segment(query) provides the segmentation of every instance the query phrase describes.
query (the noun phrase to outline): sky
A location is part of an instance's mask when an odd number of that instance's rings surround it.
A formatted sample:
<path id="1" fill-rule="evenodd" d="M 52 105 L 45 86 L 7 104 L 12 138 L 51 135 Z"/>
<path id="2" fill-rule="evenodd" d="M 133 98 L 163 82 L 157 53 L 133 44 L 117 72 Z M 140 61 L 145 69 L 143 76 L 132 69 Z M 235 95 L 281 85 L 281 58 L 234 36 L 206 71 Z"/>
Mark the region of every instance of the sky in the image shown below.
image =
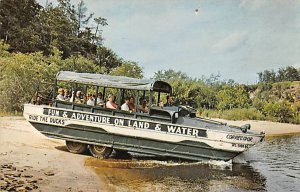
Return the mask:
<path id="1" fill-rule="evenodd" d="M 188 75 L 195 78 L 208 77 L 212 74 L 219 74 L 223 80 L 232 79 L 240 83 L 251 84 L 257 82 L 258 77 L 257 73 L 266 70 L 276 70 L 282 67 L 293 66 L 300 69 L 300 0 L 228 0 L 224 1 L 218 0 L 141 0 L 84 0 L 89 12 L 94 13 L 95 17 L 105 17 L 109 24 L 103 28 L 104 45 L 110 48 L 125 60 L 137 62 L 143 69 L 145 78 L 150 78 L 159 70 L 166 70 L 171 69 L 184 72 Z M 41 5 L 45 5 L 46 0 L 37 0 Z M 79 0 L 73 0 L 72 4 L 77 4 Z M 55 0 L 48 0 L 48 2 L 55 2 Z"/>

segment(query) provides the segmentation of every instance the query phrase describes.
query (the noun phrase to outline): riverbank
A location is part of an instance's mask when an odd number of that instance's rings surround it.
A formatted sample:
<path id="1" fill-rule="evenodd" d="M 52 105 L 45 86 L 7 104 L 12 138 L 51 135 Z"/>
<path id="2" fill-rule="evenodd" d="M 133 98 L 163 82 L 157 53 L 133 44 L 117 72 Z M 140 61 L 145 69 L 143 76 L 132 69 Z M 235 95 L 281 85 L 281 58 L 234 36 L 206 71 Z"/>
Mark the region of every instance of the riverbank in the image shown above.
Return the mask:
<path id="1" fill-rule="evenodd" d="M 94 172 L 83 165 L 87 156 L 74 154 L 67 152 L 63 141 L 47 138 L 34 129 L 23 117 L 17 116 L 19 117 L 0 117 L 0 191 L 29 191 L 33 190 L 40 191 L 100 191 L 101 184 Z"/>
<path id="2" fill-rule="evenodd" d="M 274 136 L 285 135 L 296 134 L 300 134 L 300 125 L 284 123 L 273 122 L 265 121 L 249 120 L 241 121 L 234 121 L 230 120 L 218 119 L 214 118 L 213 120 L 214 120 L 226 123 L 229 125 L 241 126 L 246 124 L 250 124 L 251 126 L 251 130 L 254 130 L 259 132 L 263 131 L 265 132 L 267 137 Z"/>

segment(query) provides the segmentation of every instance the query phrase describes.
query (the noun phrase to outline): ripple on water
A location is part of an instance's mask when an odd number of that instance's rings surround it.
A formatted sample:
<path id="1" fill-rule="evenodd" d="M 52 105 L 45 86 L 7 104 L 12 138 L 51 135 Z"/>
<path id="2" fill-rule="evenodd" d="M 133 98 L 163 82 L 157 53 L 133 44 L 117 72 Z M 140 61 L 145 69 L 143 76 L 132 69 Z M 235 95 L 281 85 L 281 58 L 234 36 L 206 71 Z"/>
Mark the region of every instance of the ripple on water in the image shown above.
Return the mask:
<path id="1" fill-rule="evenodd" d="M 133 189 L 136 191 L 250 191 L 297 191 L 300 187 L 300 163 L 300 151 L 294 149 L 300 147 L 300 137 L 285 137 L 283 138 L 277 137 L 269 139 L 238 157 L 235 162 L 239 160 L 242 164 L 238 164 L 230 162 L 215 161 L 201 162 L 191 162 L 162 158 L 151 156 L 134 154 L 129 157 L 119 159 L 115 157 L 105 160 L 99 160 L 94 158 L 90 158 L 86 161 L 86 165 L 92 167 L 103 183 L 107 184 L 108 190 L 115 191 L 129 191 Z"/>
<path id="2" fill-rule="evenodd" d="M 299 191 L 300 185 L 300 171 L 300 153 L 299 149 L 300 143 L 300 135 L 295 135 L 293 136 L 273 137 L 268 139 L 264 142 L 252 149 L 252 153 L 249 157 L 255 159 L 250 163 L 255 169 L 259 170 L 260 173 L 266 177 L 267 181 L 266 189 L 272 191 Z"/>
<path id="3" fill-rule="evenodd" d="M 116 190 L 126 191 L 132 189 L 136 191 L 222 191 L 227 188 L 230 192 L 236 189 L 240 191 L 247 190 L 264 190 L 265 182 L 265 178 L 253 169 L 251 166 L 239 164 L 234 164 L 231 162 L 218 161 L 196 162 L 184 162 L 176 160 L 162 159 L 152 156 L 145 156 L 139 155 L 129 159 L 115 159 L 99 160 L 94 158 L 90 158 L 86 161 L 86 165 L 93 167 L 100 179 L 106 183 L 108 188 L 113 191 Z"/>

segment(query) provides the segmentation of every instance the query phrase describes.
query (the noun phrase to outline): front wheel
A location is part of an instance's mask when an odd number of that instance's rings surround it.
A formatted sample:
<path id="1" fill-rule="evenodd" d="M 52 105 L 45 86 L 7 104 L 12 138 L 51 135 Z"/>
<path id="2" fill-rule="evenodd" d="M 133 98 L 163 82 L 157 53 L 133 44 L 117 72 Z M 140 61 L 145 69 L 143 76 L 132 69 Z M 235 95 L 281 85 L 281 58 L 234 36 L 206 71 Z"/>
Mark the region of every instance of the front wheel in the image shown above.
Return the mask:
<path id="1" fill-rule="evenodd" d="M 108 158 L 111 153 L 112 153 L 113 149 L 114 148 L 98 145 L 89 145 L 89 150 L 93 157 L 99 158 L 100 159 L 104 159 Z"/>
<path id="2" fill-rule="evenodd" d="M 87 144 L 76 142 L 70 141 L 66 141 L 66 145 L 69 152 L 70 151 L 72 153 L 79 154 L 84 153 L 87 149 Z"/>

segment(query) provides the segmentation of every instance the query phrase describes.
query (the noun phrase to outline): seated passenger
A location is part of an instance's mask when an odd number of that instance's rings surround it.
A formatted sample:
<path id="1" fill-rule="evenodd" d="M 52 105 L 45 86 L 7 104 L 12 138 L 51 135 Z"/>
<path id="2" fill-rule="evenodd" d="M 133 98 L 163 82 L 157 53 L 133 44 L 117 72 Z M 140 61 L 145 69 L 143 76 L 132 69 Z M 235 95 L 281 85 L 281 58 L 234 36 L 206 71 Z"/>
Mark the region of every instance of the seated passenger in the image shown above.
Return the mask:
<path id="1" fill-rule="evenodd" d="M 114 102 L 114 96 L 110 94 L 108 98 L 108 100 L 106 104 L 106 108 L 111 109 L 118 109 L 118 105 Z"/>
<path id="2" fill-rule="evenodd" d="M 65 100 L 64 93 L 64 89 L 63 88 L 59 88 L 58 91 L 59 94 L 57 95 L 56 99 L 59 100 L 64 101 Z"/>
<path id="3" fill-rule="evenodd" d="M 129 105 L 129 102 L 130 98 L 128 97 L 125 98 L 125 103 L 121 106 L 121 110 L 126 111 L 130 111 L 129 107 L 128 103 Z"/>
<path id="4" fill-rule="evenodd" d="M 142 98 L 141 103 L 139 106 L 139 112 L 144 113 L 148 113 L 147 101 L 144 99 L 143 100 Z"/>
<path id="5" fill-rule="evenodd" d="M 81 102 L 82 104 L 86 104 L 88 99 L 86 95 L 83 93 L 82 92 L 82 97 Z"/>
<path id="6" fill-rule="evenodd" d="M 102 106 L 103 108 L 104 104 L 104 101 L 102 97 L 102 93 L 98 93 L 97 102 L 97 106 Z"/>
<path id="7" fill-rule="evenodd" d="M 141 98 L 139 99 L 138 112 L 141 112 L 142 108 L 143 100 L 143 98 Z"/>
<path id="8" fill-rule="evenodd" d="M 87 102 L 87 105 L 94 106 L 95 101 L 95 97 L 91 94 L 90 93 L 89 98 Z"/>
<path id="9" fill-rule="evenodd" d="M 72 96 L 70 100 L 72 102 L 81 104 L 82 103 L 81 96 L 81 91 L 77 91 L 74 99 L 74 93 Z"/>
<path id="10" fill-rule="evenodd" d="M 132 96 L 130 96 L 129 105 L 128 103 L 129 109 L 130 111 L 134 112 L 135 110 L 134 97 Z"/>
<path id="11" fill-rule="evenodd" d="M 173 97 L 170 95 L 168 95 L 167 98 L 167 103 L 163 106 L 173 106 L 174 100 L 173 102 Z"/>
<path id="12" fill-rule="evenodd" d="M 64 95 L 65 101 L 69 101 L 70 99 L 70 95 L 68 89 L 64 89 Z"/>
<path id="13" fill-rule="evenodd" d="M 164 104 L 162 100 L 160 100 L 159 103 L 159 107 L 163 108 L 164 106 Z"/>
<path id="14" fill-rule="evenodd" d="M 151 101 L 152 101 L 151 107 L 154 107 L 159 106 L 157 102 L 156 104 L 156 100 L 154 96 L 153 96 Z"/>

